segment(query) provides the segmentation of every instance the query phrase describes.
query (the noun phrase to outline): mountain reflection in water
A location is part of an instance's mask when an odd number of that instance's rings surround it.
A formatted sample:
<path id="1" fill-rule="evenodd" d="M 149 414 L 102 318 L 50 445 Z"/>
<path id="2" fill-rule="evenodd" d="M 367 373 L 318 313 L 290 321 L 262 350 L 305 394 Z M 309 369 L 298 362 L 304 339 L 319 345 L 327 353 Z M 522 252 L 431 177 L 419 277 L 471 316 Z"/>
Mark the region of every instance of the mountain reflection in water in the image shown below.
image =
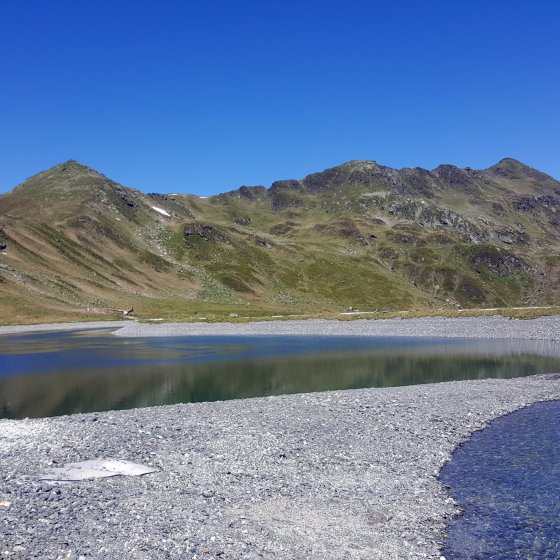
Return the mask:
<path id="1" fill-rule="evenodd" d="M 108 330 L 0 336 L 0 417 L 11 418 L 36 417 L 187 402 L 211 401 L 295 393 L 370 387 L 383 387 L 491 377 L 511 377 L 560 371 L 560 343 L 540 341 L 383 337 L 325 337 L 309 336 L 120 338 L 111 336 Z"/>

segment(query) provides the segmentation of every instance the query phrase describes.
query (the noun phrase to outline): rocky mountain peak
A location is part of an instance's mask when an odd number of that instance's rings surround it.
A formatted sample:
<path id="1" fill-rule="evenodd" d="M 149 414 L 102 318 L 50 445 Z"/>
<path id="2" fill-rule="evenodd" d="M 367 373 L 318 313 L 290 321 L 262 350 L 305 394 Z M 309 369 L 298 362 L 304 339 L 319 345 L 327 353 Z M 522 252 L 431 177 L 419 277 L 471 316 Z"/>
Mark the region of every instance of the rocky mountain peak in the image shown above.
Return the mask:
<path id="1" fill-rule="evenodd" d="M 513 158 L 504 158 L 486 170 L 487 171 L 497 175 L 507 176 L 525 172 L 527 171 L 531 171 L 532 168 Z"/>

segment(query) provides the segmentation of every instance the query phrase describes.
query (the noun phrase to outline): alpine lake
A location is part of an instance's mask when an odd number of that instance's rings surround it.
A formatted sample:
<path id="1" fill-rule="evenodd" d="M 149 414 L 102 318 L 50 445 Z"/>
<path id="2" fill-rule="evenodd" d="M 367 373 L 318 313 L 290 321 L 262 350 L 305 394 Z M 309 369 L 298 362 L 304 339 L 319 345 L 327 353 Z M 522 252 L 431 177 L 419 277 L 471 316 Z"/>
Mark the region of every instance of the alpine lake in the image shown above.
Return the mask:
<path id="1" fill-rule="evenodd" d="M 372 387 L 385 387 L 493 377 L 504 378 L 560 371 L 560 343 L 551 341 L 451 338 L 324 336 L 254 336 L 234 337 L 212 336 L 149 338 L 126 338 L 114 336 L 107 328 L 78 331 L 0 335 L 0 418 L 44 417 L 84 412 L 123 409 L 178 403 L 224 400 L 285 394 Z"/>

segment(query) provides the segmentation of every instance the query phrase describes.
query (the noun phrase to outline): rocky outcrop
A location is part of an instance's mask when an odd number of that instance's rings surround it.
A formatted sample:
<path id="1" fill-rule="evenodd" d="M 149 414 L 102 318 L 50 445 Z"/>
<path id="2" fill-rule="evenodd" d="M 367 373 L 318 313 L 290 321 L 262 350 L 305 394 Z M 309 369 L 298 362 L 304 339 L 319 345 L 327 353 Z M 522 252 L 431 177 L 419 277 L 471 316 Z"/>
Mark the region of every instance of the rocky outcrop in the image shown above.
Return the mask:
<path id="1" fill-rule="evenodd" d="M 471 256 L 470 260 L 473 266 L 479 271 L 484 268 L 501 277 L 504 277 L 514 272 L 528 271 L 529 267 L 521 258 L 515 255 L 499 252 L 493 247 L 481 248 L 476 253 Z"/>
<path id="2" fill-rule="evenodd" d="M 2 228 L 0 228 L 0 251 L 4 251 L 7 248 L 8 236 L 7 236 Z"/>
<path id="3" fill-rule="evenodd" d="M 273 183 L 268 191 L 273 210 L 280 211 L 289 208 L 301 207 L 303 204 L 302 195 L 305 193 L 301 183 L 295 180 L 282 180 Z"/>
<path id="4" fill-rule="evenodd" d="M 250 200 L 254 200 L 260 195 L 266 193 L 266 188 L 263 186 L 241 186 L 237 191 L 240 197 Z"/>
<path id="5" fill-rule="evenodd" d="M 207 242 L 218 242 L 229 243 L 229 237 L 219 229 L 212 225 L 195 223 L 184 227 L 183 234 L 184 238 L 188 241 L 194 238 L 200 239 Z"/>

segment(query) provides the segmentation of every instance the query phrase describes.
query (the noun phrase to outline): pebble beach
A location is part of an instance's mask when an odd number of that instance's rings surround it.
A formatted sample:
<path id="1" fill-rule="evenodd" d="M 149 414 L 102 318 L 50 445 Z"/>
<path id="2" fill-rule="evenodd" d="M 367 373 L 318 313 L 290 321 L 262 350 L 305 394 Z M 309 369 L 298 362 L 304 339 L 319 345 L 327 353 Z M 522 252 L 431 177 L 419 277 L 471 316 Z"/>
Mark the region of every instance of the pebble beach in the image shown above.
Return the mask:
<path id="1" fill-rule="evenodd" d="M 395 559 L 440 558 L 447 521 L 460 511 L 438 479 L 440 468 L 451 458 L 454 449 L 493 419 L 538 401 L 560 399 L 560 376 L 552 374 L 504 380 L 493 379 L 378 389 L 365 389 L 134 409 L 30 420 L 0 420 L 0 558 L 147 559 L 204 558 L 253 559 Z M 560 317 L 548 317 L 527 321 L 492 318 L 322 321 L 231 324 L 147 325 L 129 322 L 114 334 L 128 336 L 291 334 L 351 335 L 454 336 L 559 340 Z M 100 458 L 124 459 L 157 469 L 151 474 L 61 483 L 38 480 L 38 474 L 55 465 Z M 44 327 L 54 329 L 77 328 L 73 325 Z M 92 324 L 96 327 L 122 327 L 118 325 Z"/>

